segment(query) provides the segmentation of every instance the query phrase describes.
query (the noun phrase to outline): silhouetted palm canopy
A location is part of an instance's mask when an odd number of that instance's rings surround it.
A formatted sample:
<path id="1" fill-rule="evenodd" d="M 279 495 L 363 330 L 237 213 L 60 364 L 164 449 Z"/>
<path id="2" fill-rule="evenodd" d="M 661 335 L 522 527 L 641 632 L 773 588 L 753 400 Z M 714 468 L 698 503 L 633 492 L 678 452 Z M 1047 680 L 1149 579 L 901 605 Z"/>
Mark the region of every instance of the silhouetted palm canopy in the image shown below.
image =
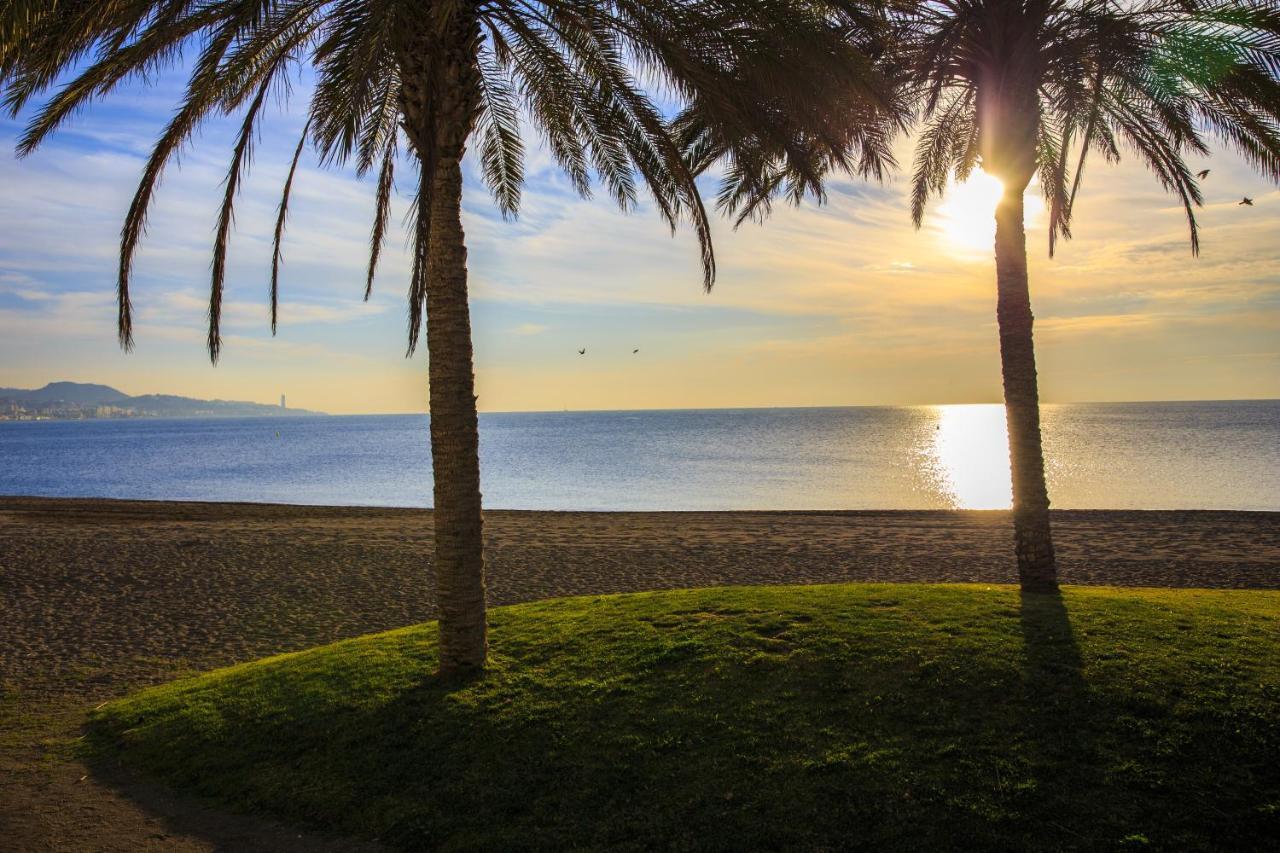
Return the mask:
<path id="1" fill-rule="evenodd" d="M 715 271 L 708 222 L 690 171 L 645 83 L 677 103 L 697 97 L 725 121 L 741 124 L 761 118 L 758 87 L 785 86 L 814 100 L 804 81 L 817 73 L 855 93 L 860 110 L 884 97 L 866 63 L 840 43 L 841 28 L 819 18 L 814 5 L 785 0 L 542 0 L 438 0 L 432 3 L 409 0 L 62 0 L 58 2 L 9 1 L 0 3 L 0 75 L 5 105 L 14 115 L 70 72 L 75 76 L 37 111 L 19 142 L 19 153 L 29 153 L 77 111 L 133 78 L 149 77 L 179 64 L 186 49 L 197 49 L 185 96 L 154 148 L 123 227 L 118 283 L 120 340 L 127 349 L 133 344 L 129 287 L 133 260 L 161 174 L 207 117 L 244 111 L 228 171 L 213 251 L 208 347 L 215 362 L 220 348 L 220 307 L 235 200 L 270 98 L 289 99 L 302 66 L 314 72 L 306 127 L 297 145 L 280 206 L 270 287 L 272 328 L 276 325 L 280 246 L 294 173 L 308 139 L 326 164 L 353 161 L 360 174 L 377 170 L 376 204 L 366 294 L 371 287 L 386 227 L 403 116 L 399 51 L 416 26 L 446 27 L 457 10 L 469 7 L 479 24 L 476 64 L 481 95 L 473 126 L 484 178 L 504 215 L 517 212 L 523 182 L 524 120 L 532 123 L 578 191 L 590 194 L 593 174 L 620 206 L 633 209 L 644 189 L 673 230 L 682 217 L 691 223 L 701 244 L 705 286 L 710 287 Z M 415 348 L 424 303 L 430 183 L 419 183 L 415 216 L 419 224 L 410 294 L 409 351 Z M 726 78 L 724 69 L 746 66 L 752 56 L 761 58 L 754 81 Z M 433 151 L 420 151 L 429 174 Z"/>
<path id="2" fill-rule="evenodd" d="M 1115 163 L 1125 148 L 1141 159 L 1165 188 L 1178 196 L 1186 212 L 1193 252 L 1200 247 L 1194 209 L 1203 198 L 1186 156 L 1209 154 L 1209 140 L 1231 146 L 1268 178 L 1280 181 L 1280 6 L 1268 0 L 994 0 L 906 4 L 898 13 L 893 61 L 905 69 L 922 115 L 914 172 L 912 216 L 919 225 L 929 196 L 942 193 L 951 174 L 963 180 L 982 159 L 987 171 L 1020 184 L 1037 174 L 1050 211 L 1050 246 L 1059 236 L 1069 237 L 1073 203 L 1090 153 Z"/>
<path id="3" fill-rule="evenodd" d="M 831 125 L 853 119 L 862 138 L 872 131 L 879 145 L 861 143 L 853 160 L 837 126 L 824 141 L 835 144 L 789 151 L 753 140 L 750 128 L 725 127 L 693 110 L 685 113 L 685 143 L 699 164 L 705 151 L 728 157 L 739 167 L 726 171 L 720 194 L 721 207 L 744 218 L 781 193 L 798 201 L 807 189 L 821 195 L 821 182 L 831 167 L 878 177 L 892 162 L 882 137 L 900 128 L 914 128 L 918 137 L 913 174 L 912 217 L 920 225 L 930 196 L 941 195 L 952 176 L 963 181 L 981 162 L 989 173 L 1039 179 L 1052 217 L 1051 244 L 1070 233 L 1072 206 L 1090 153 L 1116 163 L 1127 148 L 1185 205 L 1194 250 L 1199 248 L 1194 209 L 1203 199 L 1195 176 L 1184 163 L 1187 155 L 1207 155 L 1214 140 L 1234 149 L 1273 182 L 1280 179 L 1280 5 L 1272 0 L 922 0 L 869 0 L 846 10 L 846 35 L 892 87 L 895 98 L 881 100 L 876 116 L 866 114 L 867 99 L 851 97 L 855 112 L 829 115 Z M 844 100 L 839 92 L 824 94 L 834 104 Z"/>
<path id="4" fill-rule="evenodd" d="M 735 215 L 735 224 L 766 218 L 776 196 L 798 204 L 807 195 L 825 201 L 824 182 L 834 170 L 880 181 L 897 164 L 891 150 L 894 137 L 908 126 L 909 104 L 899 71 L 883 61 L 888 31 L 884 8 L 874 0 L 868 2 L 837 0 L 824 6 L 826 27 L 838 34 L 848 52 L 815 39 L 799 40 L 784 32 L 728 57 L 714 86 L 695 91 L 672 123 L 691 164 L 698 173 L 722 166 L 717 206 Z M 725 110 L 725 100 L 735 101 L 735 109 Z"/>

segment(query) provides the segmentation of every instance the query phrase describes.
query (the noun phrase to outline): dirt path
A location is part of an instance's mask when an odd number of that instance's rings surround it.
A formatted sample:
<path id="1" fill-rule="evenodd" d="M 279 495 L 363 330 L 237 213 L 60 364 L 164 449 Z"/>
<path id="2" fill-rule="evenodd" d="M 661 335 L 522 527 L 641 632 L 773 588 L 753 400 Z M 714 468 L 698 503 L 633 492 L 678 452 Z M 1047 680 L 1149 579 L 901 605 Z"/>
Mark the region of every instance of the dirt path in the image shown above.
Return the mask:
<path id="1" fill-rule="evenodd" d="M 130 690 L 189 672 L 433 618 L 430 512 L 406 510 L 0 498 L 0 838 L 18 850 L 347 850 L 368 848 L 218 813 L 135 782 L 94 778 L 67 756 L 86 708 Z M 500 605 L 561 595 L 709 585 L 857 581 L 1013 581 L 1008 514 L 992 512 L 695 513 L 544 513 L 499 511 L 486 513 L 490 600 Z M 1280 513 L 1069 511 L 1053 515 L 1063 580 L 1068 583 L 1156 586 L 1280 588 Z"/>

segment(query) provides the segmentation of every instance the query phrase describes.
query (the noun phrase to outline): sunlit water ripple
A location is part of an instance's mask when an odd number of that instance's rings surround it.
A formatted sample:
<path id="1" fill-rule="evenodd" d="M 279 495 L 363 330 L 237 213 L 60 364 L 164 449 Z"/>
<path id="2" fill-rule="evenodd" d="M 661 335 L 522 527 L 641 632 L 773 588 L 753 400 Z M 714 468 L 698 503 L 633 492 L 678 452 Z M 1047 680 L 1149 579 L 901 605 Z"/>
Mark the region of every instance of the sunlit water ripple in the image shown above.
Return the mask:
<path id="1" fill-rule="evenodd" d="M 483 482 L 486 505 L 496 508 L 584 510 L 1002 508 L 1011 502 L 1003 407 L 973 406 L 490 414 L 481 415 Z M 429 506 L 432 495 L 425 416 L 356 416 L 277 419 L 159 420 L 0 423 L 0 494 L 279 502 L 305 504 Z M 1280 401 L 1192 403 L 1074 404 L 1044 406 L 1043 427 L 1051 500 L 1062 508 L 1231 509 L 1280 510 Z"/>

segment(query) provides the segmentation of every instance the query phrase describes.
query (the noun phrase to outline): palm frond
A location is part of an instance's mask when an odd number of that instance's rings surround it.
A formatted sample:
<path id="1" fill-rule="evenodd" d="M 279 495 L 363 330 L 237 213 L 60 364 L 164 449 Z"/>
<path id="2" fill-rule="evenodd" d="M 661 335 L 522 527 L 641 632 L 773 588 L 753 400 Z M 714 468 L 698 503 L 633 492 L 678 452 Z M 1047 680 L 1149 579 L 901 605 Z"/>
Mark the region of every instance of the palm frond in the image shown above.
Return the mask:
<path id="1" fill-rule="evenodd" d="M 212 363 L 217 364 L 221 348 L 221 308 L 226 269 L 226 254 L 234 218 L 234 205 L 242 176 L 252 158 L 252 147 L 257 128 L 258 117 L 279 71 L 284 67 L 286 56 L 282 53 L 276 63 L 268 69 L 259 83 L 257 93 L 247 110 L 241 125 L 224 185 L 224 195 L 219 214 L 213 253 L 208 319 L 207 347 Z"/>
<path id="2" fill-rule="evenodd" d="M 215 73 L 235 34 L 233 28 L 225 27 L 201 54 L 192 73 L 183 104 L 155 145 L 144 168 L 143 174 L 126 215 L 121 234 L 121 246 L 117 280 L 118 334 L 121 345 L 127 352 L 132 349 L 132 311 L 129 289 L 133 262 L 139 241 L 144 233 L 151 202 L 167 164 L 174 157 L 202 119 L 215 108 L 223 90 Z"/>
<path id="3" fill-rule="evenodd" d="M 480 71 L 481 108 L 477 121 L 476 133 L 480 138 L 481 165 L 484 177 L 503 216 L 512 218 L 518 209 L 524 177 L 523 162 L 524 153 L 515 94 L 507 73 L 490 54 L 482 51 L 479 65 Z"/>
<path id="4" fill-rule="evenodd" d="M 273 235 L 273 248 L 270 287 L 270 315 L 272 336 L 276 334 L 278 319 L 279 287 L 279 273 L 282 260 L 282 243 L 287 217 L 295 173 L 307 139 L 310 127 L 310 120 L 304 125 L 293 153 L 282 192 Z"/>
<path id="5" fill-rule="evenodd" d="M 408 344 L 405 357 L 411 357 L 415 352 L 422 326 L 425 309 L 429 271 L 428 259 L 430 246 L 433 190 L 436 170 L 433 162 L 431 170 L 424 164 L 419 171 L 419 184 L 413 207 L 411 248 L 412 254 L 411 276 L 408 297 Z"/>
<path id="6" fill-rule="evenodd" d="M 393 134 L 386 141 L 377 185 L 376 194 L 374 223 L 370 241 L 370 252 L 364 300 L 368 301 L 372 294 L 373 284 L 383 243 L 389 217 L 391 197 L 394 190 L 394 167 L 397 151 L 396 139 Z"/>
<path id="7" fill-rule="evenodd" d="M 1177 148 L 1164 136 L 1158 119 L 1136 107 L 1124 97 L 1111 94 L 1103 102 L 1104 113 L 1120 135 L 1126 139 L 1135 153 L 1143 159 L 1165 189 L 1177 195 L 1182 203 L 1188 223 L 1192 255 L 1199 253 L 1198 227 L 1193 208 L 1203 202 L 1202 196 L 1191 172 L 1183 160 Z"/>
<path id="8" fill-rule="evenodd" d="M 917 143 L 912 184 L 911 209 L 912 222 L 916 228 L 921 227 L 927 202 L 931 195 L 943 195 L 951 174 L 968 162 L 974 147 L 973 97 L 970 91 L 954 93 L 949 102 L 926 124 Z"/>

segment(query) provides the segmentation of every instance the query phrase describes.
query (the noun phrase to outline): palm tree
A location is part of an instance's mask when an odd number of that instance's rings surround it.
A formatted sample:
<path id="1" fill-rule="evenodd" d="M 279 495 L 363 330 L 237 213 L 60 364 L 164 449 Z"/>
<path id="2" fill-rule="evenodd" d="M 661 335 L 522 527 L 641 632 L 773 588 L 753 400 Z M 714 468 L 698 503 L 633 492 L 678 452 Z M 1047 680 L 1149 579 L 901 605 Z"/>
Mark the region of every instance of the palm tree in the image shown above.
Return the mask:
<path id="1" fill-rule="evenodd" d="M 276 327 L 281 243 L 296 166 L 308 140 L 324 163 L 354 162 L 359 173 L 377 172 L 375 210 L 364 296 L 369 297 L 385 232 L 402 135 L 416 176 L 407 352 L 413 354 L 425 311 L 429 369 L 430 432 L 434 475 L 435 566 L 440 623 L 440 668 L 445 673 L 482 667 L 487 653 L 477 421 L 467 289 L 466 247 L 460 213 L 463 151 L 474 142 L 485 181 L 504 215 L 515 215 L 522 191 L 523 124 L 533 124 L 580 194 L 589 195 L 593 173 L 620 207 L 634 209 L 643 188 L 670 227 L 689 219 L 700 241 L 704 283 L 710 289 L 715 271 L 708 221 L 694 179 L 656 101 L 641 87 L 640 74 L 677 103 L 695 98 L 726 122 L 740 125 L 754 98 L 746 81 L 724 77 L 764 44 L 808 44 L 814 52 L 792 51 L 786 72 L 799 79 L 822 70 L 874 99 L 874 80 L 833 24 L 840 16 L 799 0 L 161 0 L 0 0 L 0 87 L 13 115 L 68 73 L 73 78 L 34 114 L 17 150 L 29 153 L 77 110 L 134 77 L 152 78 L 195 49 L 185 96 L 148 160 L 123 228 L 117 285 L 119 340 L 126 351 L 133 344 L 129 285 L 133 259 L 161 173 L 208 115 L 244 112 L 225 182 L 214 243 L 207 344 L 215 364 L 221 348 L 220 311 L 234 204 L 270 94 L 286 98 L 295 69 L 308 68 L 314 78 L 306 126 L 297 142 L 277 215 L 270 285 L 271 327 Z"/>
<path id="2" fill-rule="evenodd" d="M 1114 163 L 1127 148 L 1181 201 L 1189 224 L 1192 253 L 1200 250 L 1194 208 L 1203 202 L 1199 184 L 1184 160 L 1188 154 L 1208 154 L 1207 138 L 1231 146 L 1269 179 L 1280 182 L 1280 10 L 1271 0 L 889 0 L 877 16 L 870 11 L 853 32 L 863 52 L 878 59 L 882 73 L 896 84 L 917 127 L 911 215 L 918 228 L 930 197 L 943 193 L 951 176 L 964 181 L 978 166 L 1001 181 L 1004 193 L 996 209 L 997 314 L 1012 477 L 1015 544 L 1020 581 L 1025 589 L 1054 588 L 1057 578 L 1042 451 L 1023 214 L 1023 194 L 1036 175 L 1049 208 L 1049 254 L 1059 237 L 1070 238 L 1073 206 L 1090 152 Z M 722 207 L 743 217 L 758 211 L 783 182 L 796 189 L 793 164 L 778 161 L 776 148 L 749 145 L 732 127 L 717 138 L 754 153 L 740 171 L 730 170 L 720 193 Z M 698 122 L 691 121 L 684 141 L 698 163 Z"/>

